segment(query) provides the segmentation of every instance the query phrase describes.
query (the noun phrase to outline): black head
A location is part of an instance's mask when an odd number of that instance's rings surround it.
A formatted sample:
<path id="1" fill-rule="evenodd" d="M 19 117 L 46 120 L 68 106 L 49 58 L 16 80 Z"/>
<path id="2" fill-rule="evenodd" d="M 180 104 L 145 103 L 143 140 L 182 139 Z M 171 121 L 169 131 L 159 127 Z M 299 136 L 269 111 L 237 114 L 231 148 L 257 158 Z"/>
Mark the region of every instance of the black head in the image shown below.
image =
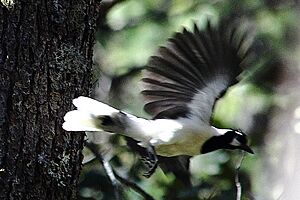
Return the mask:
<path id="1" fill-rule="evenodd" d="M 220 149 L 240 149 L 252 154 L 254 153 L 247 144 L 248 140 L 246 134 L 241 131 L 237 130 L 228 130 L 225 134 L 218 136 L 214 136 L 207 140 L 203 145 L 201 149 L 201 153 L 203 154 L 211 152 Z"/>

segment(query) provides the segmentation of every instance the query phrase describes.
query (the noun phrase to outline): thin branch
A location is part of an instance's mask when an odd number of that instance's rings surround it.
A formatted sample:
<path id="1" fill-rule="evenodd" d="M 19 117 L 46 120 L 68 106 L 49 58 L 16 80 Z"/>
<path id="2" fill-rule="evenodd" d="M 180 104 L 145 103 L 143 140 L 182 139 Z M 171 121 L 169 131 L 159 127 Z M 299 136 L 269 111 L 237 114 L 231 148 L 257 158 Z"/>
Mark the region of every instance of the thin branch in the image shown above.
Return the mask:
<path id="1" fill-rule="evenodd" d="M 104 159 L 103 158 L 101 154 L 100 154 L 96 145 L 92 143 L 88 142 L 87 141 L 86 146 L 87 148 L 91 150 L 92 154 L 93 153 L 104 168 L 111 182 L 114 189 L 114 193 L 117 200 L 121 200 L 123 199 L 121 193 L 122 195 L 122 191 L 119 184 L 118 183 L 116 178 L 111 167 L 108 162 Z"/>
<path id="2" fill-rule="evenodd" d="M 118 184 L 117 179 L 113 171 L 113 170 L 108 161 L 104 160 L 103 166 L 112 183 L 113 186 L 117 187 L 117 191 L 121 191 L 119 183 Z M 120 194 L 120 192 L 117 193 Z"/>
<path id="3" fill-rule="evenodd" d="M 245 156 L 245 152 L 242 152 L 241 158 L 240 159 L 236 167 L 235 181 L 236 189 L 237 189 L 236 200 L 241 200 L 242 191 L 242 187 L 239 179 L 239 172 L 240 168 Z"/>
<path id="4" fill-rule="evenodd" d="M 105 168 L 106 172 L 110 179 L 112 183 L 112 185 L 118 189 L 119 189 L 119 186 L 117 180 L 124 185 L 132 189 L 142 196 L 145 200 L 155 200 L 153 197 L 146 192 L 140 187 L 135 183 L 127 179 L 122 177 L 115 172 L 110 165 L 109 162 L 105 161 L 102 156 L 99 152 L 96 145 L 92 143 L 86 143 L 86 147 L 89 148 L 103 166 Z M 120 199 L 120 195 L 117 196 L 119 196 L 118 200 Z M 117 190 L 118 192 L 119 195 L 119 190 Z"/>

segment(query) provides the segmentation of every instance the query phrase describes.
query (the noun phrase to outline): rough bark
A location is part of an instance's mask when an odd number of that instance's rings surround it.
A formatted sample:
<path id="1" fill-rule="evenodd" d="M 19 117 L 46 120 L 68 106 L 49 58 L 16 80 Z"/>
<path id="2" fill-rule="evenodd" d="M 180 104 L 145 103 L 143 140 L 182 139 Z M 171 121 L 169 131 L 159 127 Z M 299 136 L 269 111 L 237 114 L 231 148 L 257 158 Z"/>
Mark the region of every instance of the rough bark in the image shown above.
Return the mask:
<path id="1" fill-rule="evenodd" d="M 44 0 L 28 1 L 16 0 L 12 6 L 6 6 L 3 0 L 0 3 L 0 199 L 71 199 L 76 198 L 76 192 L 81 166 L 83 142 L 83 134 L 73 134 L 63 131 L 61 127 L 65 112 L 71 109 L 71 100 L 75 97 L 81 95 L 87 95 L 89 91 L 92 63 L 92 48 L 94 40 L 94 29 L 99 1 L 89 0 Z"/>

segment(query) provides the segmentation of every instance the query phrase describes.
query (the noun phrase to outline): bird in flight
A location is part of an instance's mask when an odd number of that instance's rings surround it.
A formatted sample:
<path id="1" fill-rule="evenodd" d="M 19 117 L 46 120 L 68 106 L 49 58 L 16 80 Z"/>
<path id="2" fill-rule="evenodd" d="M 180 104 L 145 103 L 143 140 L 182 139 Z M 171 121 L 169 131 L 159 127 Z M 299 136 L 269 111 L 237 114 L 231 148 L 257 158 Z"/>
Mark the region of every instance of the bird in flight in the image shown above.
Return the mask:
<path id="1" fill-rule="evenodd" d="M 218 128 L 211 125 L 211 120 L 214 107 L 217 100 L 223 96 L 228 88 L 238 82 L 241 74 L 246 67 L 247 59 L 251 49 L 248 43 L 248 34 L 239 32 L 237 27 L 222 23 L 215 27 L 208 21 L 206 26 L 202 31 L 195 24 L 193 32 L 184 28 L 182 32 L 177 32 L 173 37 L 169 39 L 167 45 L 159 48 L 157 55 L 151 57 L 144 72 L 142 80 L 144 90 L 141 92 L 145 100 L 144 110 L 154 117 L 150 119 L 144 119 L 122 111 L 88 97 L 81 96 L 73 100 L 76 109 L 66 113 L 64 118 L 63 129 L 70 131 L 102 131 L 121 134 L 137 141 L 138 146 L 146 149 L 149 154 L 147 159 L 152 174 L 158 164 L 156 155 L 166 157 L 183 156 L 193 156 L 208 153 L 220 149 L 238 149 L 253 153 L 248 145 L 246 134 L 239 130 Z"/>

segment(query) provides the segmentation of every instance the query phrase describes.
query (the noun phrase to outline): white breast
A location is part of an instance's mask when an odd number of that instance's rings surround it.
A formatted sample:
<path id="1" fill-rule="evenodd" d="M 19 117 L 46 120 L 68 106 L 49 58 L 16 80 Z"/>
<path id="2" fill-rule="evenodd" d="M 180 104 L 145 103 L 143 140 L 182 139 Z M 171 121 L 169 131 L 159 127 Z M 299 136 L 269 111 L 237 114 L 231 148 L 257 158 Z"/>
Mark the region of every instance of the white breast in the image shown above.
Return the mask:
<path id="1" fill-rule="evenodd" d="M 175 129 L 170 128 L 166 130 L 173 130 L 172 132 L 168 131 L 164 132 L 163 131 L 158 134 L 158 137 L 151 140 L 151 144 L 155 146 L 156 151 L 158 155 L 166 156 L 189 155 L 191 156 L 200 154 L 201 148 L 204 142 L 215 134 L 215 132 L 212 127 L 204 123 L 197 121 L 197 123 L 187 119 L 180 119 L 176 122 L 182 125 L 180 126 L 182 127 Z"/>

